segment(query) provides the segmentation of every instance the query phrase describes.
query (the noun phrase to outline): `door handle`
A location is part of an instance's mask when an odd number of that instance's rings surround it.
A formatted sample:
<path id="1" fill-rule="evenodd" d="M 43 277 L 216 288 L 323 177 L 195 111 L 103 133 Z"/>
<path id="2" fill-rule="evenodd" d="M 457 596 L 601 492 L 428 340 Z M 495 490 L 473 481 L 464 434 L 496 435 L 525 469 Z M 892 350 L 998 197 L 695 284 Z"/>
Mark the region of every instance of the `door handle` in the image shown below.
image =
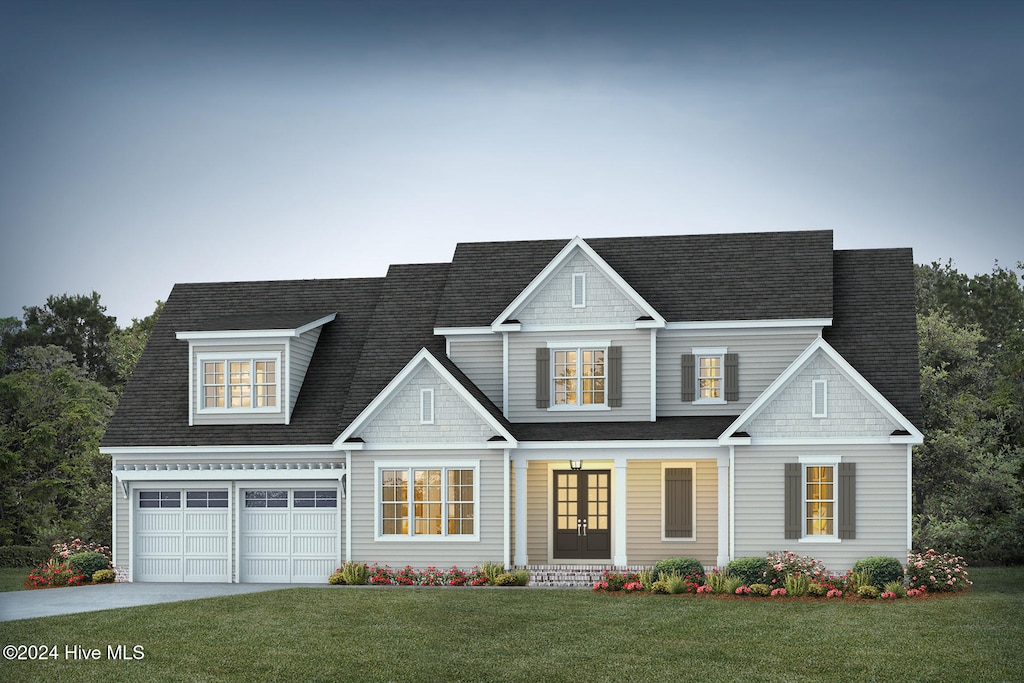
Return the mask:
<path id="1" fill-rule="evenodd" d="M 588 522 L 586 518 L 580 519 L 580 529 L 581 533 L 579 535 L 586 537 L 587 535 L 587 526 Z"/>

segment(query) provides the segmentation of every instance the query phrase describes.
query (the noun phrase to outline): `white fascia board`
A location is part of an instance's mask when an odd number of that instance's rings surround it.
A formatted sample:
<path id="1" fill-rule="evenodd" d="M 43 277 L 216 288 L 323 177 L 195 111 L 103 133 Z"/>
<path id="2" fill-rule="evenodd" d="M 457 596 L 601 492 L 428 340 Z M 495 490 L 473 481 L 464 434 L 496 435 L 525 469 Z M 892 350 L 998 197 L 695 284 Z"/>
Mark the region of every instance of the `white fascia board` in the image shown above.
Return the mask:
<path id="1" fill-rule="evenodd" d="M 333 313 L 294 329 L 231 330 L 189 331 L 176 332 L 176 338 L 180 340 L 256 339 L 279 338 L 293 338 L 336 319 L 336 313 Z"/>
<path id="2" fill-rule="evenodd" d="M 878 445 L 895 443 L 887 436 L 880 437 L 845 437 L 823 438 L 762 438 L 752 437 L 747 445 L 758 446 L 840 446 L 863 445 Z M 739 445 L 729 441 L 734 445 Z"/>
<path id="3" fill-rule="evenodd" d="M 514 441 L 501 441 L 450 443 L 381 443 L 345 442 L 344 449 L 353 451 L 435 451 L 478 450 L 500 450 L 518 447 L 518 442 Z"/>
<path id="4" fill-rule="evenodd" d="M 618 330 L 626 331 L 639 329 L 637 324 L 630 322 L 625 323 L 592 323 L 570 324 L 518 324 L 518 329 L 514 331 L 531 332 L 543 332 L 547 333 L 556 332 L 584 332 Z M 500 330 L 506 330 L 507 325 L 501 325 Z"/>
<path id="5" fill-rule="evenodd" d="M 265 480 L 337 480 L 347 472 L 343 467 L 329 470 L 306 469 L 278 470 L 272 469 L 260 470 L 254 469 L 244 470 L 240 469 L 232 470 L 115 470 L 113 474 L 117 480 L 122 481 L 242 481 Z"/>
<path id="6" fill-rule="evenodd" d="M 506 319 L 515 317 L 515 312 L 531 299 L 534 295 L 555 272 L 568 260 L 575 249 L 582 251 L 603 274 L 610 280 L 647 315 L 655 322 L 665 323 L 665 319 L 589 245 L 581 237 L 577 236 L 570 240 L 566 245 L 531 282 L 502 312 L 492 323 L 492 329 L 498 330 Z"/>
<path id="7" fill-rule="evenodd" d="M 671 330 L 702 330 L 737 329 L 798 328 L 802 327 L 818 329 L 831 326 L 833 318 L 822 318 L 820 319 L 781 319 L 747 320 L 698 321 L 690 322 L 666 322 L 665 328 Z"/>
<path id="8" fill-rule="evenodd" d="M 492 429 L 496 433 L 509 443 L 515 442 L 515 438 L 504 428 L 426 348 L 422 348 L 373 400 L 346 428 L 333 442 L 333 448 L 340 450 L 352 448 L 353 444 L 346 442 L 358 433 L 360 429 L 371 421 L 375 416 L 408 381 L 424 362 L 431 366 L 434 370 Z"/>
<path id="9" fill-rule="evenodd" d="M 716 448 L 721 444 L 715 439 L 705 439 L 701 440 L 631 440 L 609 441 L 550 441 L 520 442 L 517 450 L 581 450 L 618 449 L 643 450 L 673 448 Z"/>
<path id="10" fill-rule="evenodd" d="M 432 333 L 436 336 L 446 336 L 487 335 L 493 334 L 494 330 L 490 327 L 435 327 Z"/>
<path id="11" fill-rule="evenodd" d="M 188 456 L 222 454 L 268 454 L 272 453 L 291 454 L 310 454 L 314 453 L 333 454 L 336 449 L 330 444 L 320 444 L 316 445 L 241 445 L 219 446 L 141 446 L 119 447 L 100 447 L 100 453 L 116 457 L 121 456 L 141 457 L 150 456 L 157 458 L 175 455 L 184 455 Z"/>
<path id="12" fill-rule="evenodd" d="M 797 375 L 818 351 L 822 351 L 849 380 L 857 387 L 882 411 L 907 432 L 912 443 L 923 443 L 923 434 L 907 419 L 823 338 L 819 336 L 786 369 L 723 433 L 719 440 L 723 443 L 730 437 L 757 416 L 767 403 L 783 390 L 793 377 Z M 883 442 L 888 443 L 890 438 L 899 438 L 886 436 Z"/>

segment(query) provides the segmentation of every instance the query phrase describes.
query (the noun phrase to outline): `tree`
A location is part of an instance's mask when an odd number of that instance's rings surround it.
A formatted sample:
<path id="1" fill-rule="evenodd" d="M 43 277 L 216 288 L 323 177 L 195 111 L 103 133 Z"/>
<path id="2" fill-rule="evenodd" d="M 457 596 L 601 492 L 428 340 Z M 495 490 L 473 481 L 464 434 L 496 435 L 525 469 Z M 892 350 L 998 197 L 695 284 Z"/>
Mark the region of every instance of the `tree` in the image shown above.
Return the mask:
<path id="1" fill-rule="evenodd" d="M 163 301 L 157 301 L 155 311 L 148 316 L 142 319 L 133 318 L 131 326 L 115 331 L 110 338 L 110 349 L 111 363 L 117 379 L 119 392 L 129 379 L 144 349 L 150 335 L 163 309 Z"/>

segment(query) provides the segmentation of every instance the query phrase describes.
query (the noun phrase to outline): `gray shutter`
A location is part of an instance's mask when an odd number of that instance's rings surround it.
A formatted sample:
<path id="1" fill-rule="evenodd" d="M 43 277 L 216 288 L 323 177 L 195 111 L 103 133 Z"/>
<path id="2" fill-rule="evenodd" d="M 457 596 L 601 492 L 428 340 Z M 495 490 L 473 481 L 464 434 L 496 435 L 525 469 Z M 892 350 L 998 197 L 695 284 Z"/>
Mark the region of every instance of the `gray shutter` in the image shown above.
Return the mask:
<path id="1" fill-rule="evenodd" d="M 798 463 L 785 463 L 784 501 L 785 519 L 785 539 L 799 539 L 801 535 L 802 519 L 803 521 L 801 488 L 802 482 L 802 466 Z"/>
<path id="2" fill-rule="evenodd" d="M 622 347 L 613 346 L 608 348 L 607 380 L 608 402 L 609 407 L 621 407 L 622 403 Z"/>
<path id="3" fill-rule="evenodd" d="M 696 359 L 694 354 L 683 354 L 681 361 L 681 381 L 682 385 L 681 398 L 682 402 L 693 402 L 695 399 L 695 386 L 696 382 L 695 375 L 695 367 Z"/>
<path id="4" fill-rule="evenodd" d="M 738 354 L 734 353 L 726 353 L 724 359 L 724 365 L 725 401 L 739 401 L 738 380 Z"/>
<path id="5" fill-rule="evenodd" d="M 693 468 L 666 468 L 665 473 L 665 538 L 691 538 L 693 534 L 693 521 L 692 517 L 693 501 Z"/>
<path id="6" fill-rule="evenodd" d="M 536 408 L 541 409 L 547 409 L 550 405 L 550 350 L 545 347 L 538 347 L 536 350 Z"/>
<path id="7" fill-rule="evenodd" d="M 838 538 L 843 539 L 856 539 L 856 486 L 855 463 L 840 462 L 838 466 Z"/>

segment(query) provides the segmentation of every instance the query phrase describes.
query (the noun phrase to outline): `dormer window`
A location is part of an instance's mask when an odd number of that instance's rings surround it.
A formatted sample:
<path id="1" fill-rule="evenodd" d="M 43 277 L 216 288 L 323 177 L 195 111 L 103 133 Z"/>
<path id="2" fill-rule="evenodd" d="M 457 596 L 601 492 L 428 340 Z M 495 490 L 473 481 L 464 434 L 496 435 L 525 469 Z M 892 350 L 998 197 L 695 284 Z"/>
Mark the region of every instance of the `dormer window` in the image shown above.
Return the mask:
<path id="1" fill-rule="evenodd" d="M 241 411 L 278 412 L 280 403 L 280 354 L 271 354 L 267 356 L 238 356 L 234 354 L 200 354 L 199 359 L 201 384 L 200 393 L 201 399 L 200 412 Z"/>

